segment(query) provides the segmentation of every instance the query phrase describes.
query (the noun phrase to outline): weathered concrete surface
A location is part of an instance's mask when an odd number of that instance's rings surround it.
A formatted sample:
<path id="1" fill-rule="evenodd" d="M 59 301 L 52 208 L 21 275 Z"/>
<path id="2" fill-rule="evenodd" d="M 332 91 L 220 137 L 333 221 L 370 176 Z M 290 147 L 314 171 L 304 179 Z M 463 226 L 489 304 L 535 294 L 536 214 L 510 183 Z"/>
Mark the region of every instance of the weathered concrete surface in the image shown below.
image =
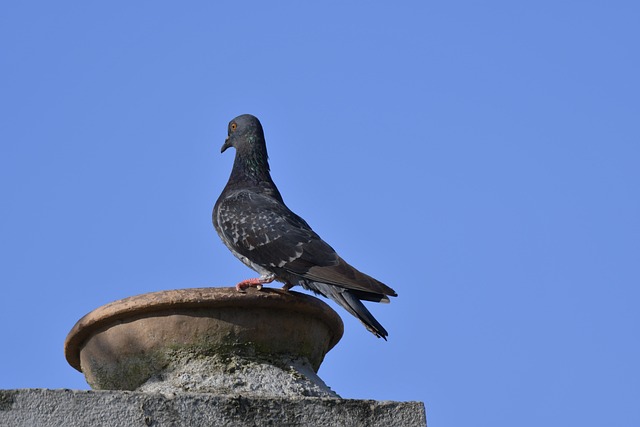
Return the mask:
<path id="1" fill-rule="evenodd" d="M 0 390 L 0 427 L 54 427 L 104 426 L 115 427 L 182 426 L 324 426 L 408 426 L 426 426 L 426 415 L 422 402 L 400 402 L 314 398 L 248 398 L 240 396 L 219 396 L 208 394 L 187 393 L 168 395 L 121 391 L 83 391 L 36 389 Z"/>
<path id="2" fill-rule="evenodd" d="M 170 394 L 185 392 L 196 393 L 210 393 L 218 395 L 241 395 L 247 397 L 263 397 L 280 398 L 313 397 L 340 398 L 338 394 L 331 390 L 317 374 L 306 358 L 295 358 L 287 355 L 273 356 L 267 361 L 262 358 L 255 358 L 230 354 L 220 355 L 210 355 L 206 357 L 194 357 L 190 351 L 181 356 L 173 355 L 169 364 L 158 374 L 153 376 L 135 390 L 140 392 Z"/>

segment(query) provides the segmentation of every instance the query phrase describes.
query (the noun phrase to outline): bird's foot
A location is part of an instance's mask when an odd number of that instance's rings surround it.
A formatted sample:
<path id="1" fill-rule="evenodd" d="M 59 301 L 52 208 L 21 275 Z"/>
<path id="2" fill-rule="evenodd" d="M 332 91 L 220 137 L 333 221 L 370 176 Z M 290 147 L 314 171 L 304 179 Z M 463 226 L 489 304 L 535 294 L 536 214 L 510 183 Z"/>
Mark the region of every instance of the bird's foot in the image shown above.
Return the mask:
<path id="1" fill-rule="evenodd" d="M 263 275 L 258 278 L 253 278 L 241 281 L 236 286 L 236 291 L 242 292 L 251 287 L 256 287 L 256 289 L 261 290 L 264 284 L 270 283 L 275 280 L 275 275 L 272 274 L 268 275 Z"/>
<path id="2" fill-rule="evenodd" d="M 293 285 L 289 283 L 285 283 L 285 284 L 281 289 L 285 291 L 289 291 L 294 285 Z"/>

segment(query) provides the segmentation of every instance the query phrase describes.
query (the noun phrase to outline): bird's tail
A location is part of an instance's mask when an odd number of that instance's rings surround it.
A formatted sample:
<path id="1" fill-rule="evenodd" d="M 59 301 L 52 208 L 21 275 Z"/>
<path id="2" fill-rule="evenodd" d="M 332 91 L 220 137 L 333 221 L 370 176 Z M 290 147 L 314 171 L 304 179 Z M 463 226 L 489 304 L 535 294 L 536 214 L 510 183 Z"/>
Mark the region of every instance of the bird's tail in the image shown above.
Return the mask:
<path id="1" fill-rule="evenodd" d="M 386 340 L 388 335 L 385 329 L 373 316 L 356 295 L 352 291 L 338 286 L 325 284 L 320 282 L 312 282 L 308 281 L 302 286 L 333 300 L 362 322 L 367 329 L 375 335 Z"/>

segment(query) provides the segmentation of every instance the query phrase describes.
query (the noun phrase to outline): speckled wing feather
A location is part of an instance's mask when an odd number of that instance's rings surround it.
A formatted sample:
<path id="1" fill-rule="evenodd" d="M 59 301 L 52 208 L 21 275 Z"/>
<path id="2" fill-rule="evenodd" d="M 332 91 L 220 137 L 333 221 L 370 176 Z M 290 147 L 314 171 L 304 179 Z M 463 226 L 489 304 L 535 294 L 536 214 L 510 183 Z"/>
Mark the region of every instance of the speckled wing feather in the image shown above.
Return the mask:
<path id="1" fill-rule="evenodd" d="M 216 218 L 215 225 L 218 232 L 228 246 L 241 255 L 248 258 L 253 262 L 267 269 L 280 268 L 301 256 L 302 252 L 301 246 L 310 242 L 316 237 L 304 220 L 291 212 L 284 205 L 272 198 L 249 190 L 243 189 L 228 192 L 218 203 L 215 210 Z"/>
<path id="2" fill-rule="evenodd" d="M 226 194 L 217 207 L 216 228 L 228 247 L 262 267 L 271 271 L 283 270 L 292 275 L 299 276 L 310 281 L 327 283 L 356 291 L 362 299 L 381 302 L 388 302 L 386 295 L 396 295 L 391 288 L 352 267 L 336 254 L 334 249 L 320 238 L 303 219 L 288 209 L 284 204 L 273 198 L 247 190 L 237 190 Z"/>

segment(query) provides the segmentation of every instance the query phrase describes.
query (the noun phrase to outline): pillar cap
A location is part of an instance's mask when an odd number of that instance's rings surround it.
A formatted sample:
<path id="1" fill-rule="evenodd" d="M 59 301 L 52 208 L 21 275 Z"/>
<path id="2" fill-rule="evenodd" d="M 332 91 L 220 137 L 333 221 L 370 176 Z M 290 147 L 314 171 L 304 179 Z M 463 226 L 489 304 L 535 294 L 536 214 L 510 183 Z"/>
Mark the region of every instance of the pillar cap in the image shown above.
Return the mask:
<path id="1" fill-rule="evenodd" d="M 318 298 L 297 292 L 266 288 L 259 290 L 252 288 L 240 293 L 234 288 L 192 288 L 155 292 L 125 298 L 97 308 L 80 319 L 70 331 L 65 341 L 65 357 L 70 365 L 84 374 L 93 389 L 134 389 L 152 375 L 157 375 L 169 362 L 167 353 L 185 350 L 194 353 L 195 357 L 231 352 L 235 355 L 246 350 L 256 357 L 283 356 L 306 358 L 316 373 L 326 353 L 338 343 L 343 333 L 343 324 L 336 312 Z"/>

